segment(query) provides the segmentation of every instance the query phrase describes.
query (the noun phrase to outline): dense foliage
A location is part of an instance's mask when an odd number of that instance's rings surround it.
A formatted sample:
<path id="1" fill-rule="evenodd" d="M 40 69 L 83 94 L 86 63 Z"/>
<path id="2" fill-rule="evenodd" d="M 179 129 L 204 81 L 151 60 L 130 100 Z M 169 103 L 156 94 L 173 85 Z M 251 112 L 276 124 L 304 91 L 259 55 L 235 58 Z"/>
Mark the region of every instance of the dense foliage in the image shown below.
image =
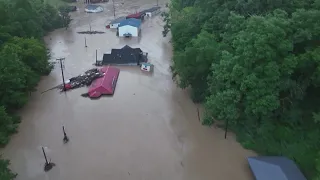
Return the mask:
<path id="1" fill-rule="evenodd" d="M 269 155 L 284 155 L 296 161 L 300 166 L 305 175 L 311 179 L 320 179 L 320 113 L 320 0 L 268 0 L 259 0 L 255 1 L 235 0 L 224 1 L 218 0 L 171 0 L 170 12 L 163 14 L 166 23 L 163 33 L 165 35 L 171 30 L 174 51 L 172 71 L 177 82 L 182 88 L 191 88 L 193 100 L 205 102 L 206 116 L 203 120 L 203 124 L 211 125 L 216 121 L 229 121 L 231 127 L 237 135 L 239 141 L 247 148 L 255 150 L 259 153 Z"/>
<path id="2" fill-rule="evenodd" d="M 51 72 L 51 67 L 48 61 L 49 55 L 42 39 L 46 32 L 52 31 L 53 29 L 67 26 L 70 21 L 70 16 L 64 12 L 59 13 L 56 8 L 44 3 L 43 0 L 16 0 L 12 1 L 6 0 L 0 0 L 0 88 L 0 147 L 8 143 L 10 135 L 16 132 L 20 119 L 13 115 L 16 110 L 24 105 L 28 99 L 29 93 L 33 91 L 39 80 L 42 75 L 46 75 Z M 0 180 L 10 180 L 16 176 L 7 168 L 9 161 L 5 160 L 0 160 Z"/>

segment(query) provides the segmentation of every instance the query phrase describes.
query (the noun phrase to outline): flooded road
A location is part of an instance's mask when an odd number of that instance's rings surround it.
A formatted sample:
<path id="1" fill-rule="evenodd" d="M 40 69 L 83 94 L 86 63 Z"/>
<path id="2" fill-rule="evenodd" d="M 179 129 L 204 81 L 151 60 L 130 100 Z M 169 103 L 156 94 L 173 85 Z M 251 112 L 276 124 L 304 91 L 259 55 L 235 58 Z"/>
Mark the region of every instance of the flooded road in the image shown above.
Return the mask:
<path id="1" fill-rule="evenodd" d="M 10 143 L 3 151 L 4 157 L 11 159 L 11 169 L 18 173 L 17 180 L 235 180 L 245 180 L 252 179 L 246 160 L 247 156 L 253 155 L 253 153 L 243 149 L 230 134 L 226 141 L 223 130 L 202 126 L 198 120 L 197 107 L 192 102 L 186 92 L 180 89 L 172 82 L 170 70 L 171 46 L 168 39 L 162 37 L 162 22 L 159 16 L 145 21 L 142 27 L 142 39 L 120 40 L 113 31 L 104 29 L 105 24 L 113 18 L 112 2 L 103 5 L 105 9 L 104 13 L 94 14 L 84 14 L 82 4 L 79 11 L 72 14 L 73 21 L 69 30 L 62 29 L 49 34 L 45 39 L 51 52 L 53 62 L 56 58 L 65 57 L 65 75 L 67 79 L 79 74 L 90 68 L 95 61 L 95 51 L 98 50 L 98 58 L 101 59 L 103 53 L 109 53 L 112 48 L 120 48 L 127 44 L 133 47 L 138 47 L 149 54 L 150 62 L 156 66 L 152 75 L 141 72 L 138 67 L 119 67 L 121 70 L 114 96 L 93 100 L 81 97 L 82 93 L 86 92 L 87 88 L 80 88 L 64 94 L 59 94 L 56 90 L 41 94 L 45 90 L 61 83 L 61 75 L 58 63 L 49 77 L 44 77 L 40 83 L 37 92 L 33 93 L 29 103 L 21 110 L 22 120 L 18 134 L 14 135 Z M 116 2 L 117 16 L 133 13 L 142 4 L 146 7 L 150 7 L 156 3 L 145 0 L 134 0 L 129 2 Z M 41 150 L 41 146 L 45 146 L 49 157 L 56 165 L 52 170 L 47 173 L 43 172 L 44 159 Z M 77 34 L 78 31 L 87 31 L 90 23 L 92 30 L 105 31 L 100 35 L 89 35 Z M 63 144 L 62 126 L 66 126 L 66 131 L 70 139 L 69 144 Z M 88 47 L 84 47 L 84 38 L 86 38 Z M 164 1 L 159 1 L 160 5 L 164 6 Z"/>

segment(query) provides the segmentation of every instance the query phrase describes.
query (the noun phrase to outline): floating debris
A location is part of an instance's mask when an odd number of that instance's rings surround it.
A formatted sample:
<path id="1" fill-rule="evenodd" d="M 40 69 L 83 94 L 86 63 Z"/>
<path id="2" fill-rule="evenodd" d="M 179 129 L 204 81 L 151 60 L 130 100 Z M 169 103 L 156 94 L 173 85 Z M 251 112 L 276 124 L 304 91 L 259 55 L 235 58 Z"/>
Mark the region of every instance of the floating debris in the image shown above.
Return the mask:
<path id="1" fill-rule="evenodd" d="M 56 89 L 59 89 L 60 87 L 61 86 L 62 88 L 62 85 L 56 85 L 58 86 L 55 86 L 51 88 L 41 92 L 41 94 L 42 94 L 49 91 Z"/>
<path id="2" fill-rule="evenodd" d="M 100 31 L 81 31 L 76 33 L 83 34 L 103 34 L 106 32 Z"/>
<path id="3" fill-rule="evenodd" d="M 65 82 L 65 88 L 63 88 L 63 84 L 59 85 L 58 89 L 59 88 L 62 91 L 66 91 L 77 88 L 85 86 L 89 86 L 94 80 L 103 76 L 104 74 L 104 73 L 100 71 L 96 68 L 92 68 L 94 69 L 87 70 L 84 74 L 74 77 L 70 79 Z"/>

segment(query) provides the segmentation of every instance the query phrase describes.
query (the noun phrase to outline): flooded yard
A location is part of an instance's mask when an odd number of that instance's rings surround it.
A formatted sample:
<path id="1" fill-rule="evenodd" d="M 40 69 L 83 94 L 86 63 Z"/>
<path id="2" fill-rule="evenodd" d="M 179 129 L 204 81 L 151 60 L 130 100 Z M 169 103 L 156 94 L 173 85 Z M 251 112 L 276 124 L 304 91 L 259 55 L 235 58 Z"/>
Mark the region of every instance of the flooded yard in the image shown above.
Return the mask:
<path id="1" fill-rule="evenodd" d="M 162 21 L 160 16 L 145 20 L 142 26 L 142 36 L 138 39 L 120 39 L 116 36 L 116 32 L 105 28 L 106 23 L 113 19 L 113 7 L 111 2 L 102 5 L 106 11 L 96 14 L 84 14 L 84 4 L 79 3 L 77 12 L 72 13 L 73 21 L 68 30 L 62 29 L 50 33 L 45 39 L 52 54 L 52 62 L 57 58 L 64 57 L 65 75 L 67 79 L 77 75 L 94 66 L 96 49 L 98 53 L 98 59 L 102 58 L 103 53 L 109 53 L 112 48 L 120 48 L 126 45 L 139 48 L 148 53 L 149 60 L 154 66 L 154 74 L 144 73 L 136 66 L 126 67 L 122 66 L 115 93 L 113 97 L 103 97 L 98 100 L 91 100 L 80 96 L 88 90 L 84 87 L 61 94 L 54 90 L 41 94 L 41 92 L 61 83 L 61 72 L 58 63 L 50 75 L 43 78 L 38 87 L 38 91 L 33 93 L 29 103 L 21 110 L 22 122 L 19 129 L 19 133 L 13 136 L 11 142 L 3 151 L 4 157 L 10 159 L 12 170 L 18 173 L 17 180 L 235 180 L 245 180 L 252 179 L 250 171 L 245 158 L 254 154 L 242 148 L 231 135 L 225 141 L 224 130 L 202 126 L 198 120 L 197 107 L 191 100 L 186 92 L 177 87 L 173 81 L 170 69 L 172 50 L 168 38 L 162 38 Z M 115 0 L 116 17 L 133 13 L 137 10 L 150 7 L 156 4 L 156 1 L 142 0 L 120 1 Z M 45 146 L 49 158 L 57 165 L 50 171 L 46 173 L 42 169 L 45 162 L 42 154 L 41 146 Z M 76 32 L 89 30 L 90 26 L 93 30 L 106 32 L 102 34 L 90 35 L 79 34 Z M 62 126 L 66 126 L 66 132 L 71 140 L 68 144 L 63 144 Z M 160 5 L 164 7 L 165 1 L 159 1 Z M 89 47 L 85 47 L 85 38 Z"/>

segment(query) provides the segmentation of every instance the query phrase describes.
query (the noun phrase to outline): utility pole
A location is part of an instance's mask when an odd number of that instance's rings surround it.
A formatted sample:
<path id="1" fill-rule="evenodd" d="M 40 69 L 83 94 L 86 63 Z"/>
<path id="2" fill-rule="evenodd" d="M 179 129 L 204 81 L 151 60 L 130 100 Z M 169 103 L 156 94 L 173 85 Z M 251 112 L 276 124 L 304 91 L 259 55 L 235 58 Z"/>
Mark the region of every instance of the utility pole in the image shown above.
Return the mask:
<path id="1" fill-rule="evenodd" d="M 45 151 L 43 146 L 42 148 L 41 146 L 43 154 L 47 165 L 48 164 L 49 164 Z"/>
<path id="2" fill-rule="evenodd" d="M 157 0 L 157 6 L 159 6 L 158 1 L 160 0 Z"/>
<path id="3" fill-rule="evenodd" d="M 113 4 L 113 8 L 114 18 L 115 16 L 115 7 L 114 0 L 112 0 Z"/>
<path id="4" fill-rule="evenodd" d="M 45 161 L 44 171 L 46 172 L 52 169 L 53 167 L 54 165 L 55 167 L 55 164 L 51 162 L 48 161 L 44 148 L 45 147 L 41 147 L 42 149 L 43 154 L 46 162 Z"/>
<path id="5" fill-rule="evenodd" d="M 63 91 L 65 91 L 66 90 L 65 85 L 64 73 L 63 69 L 63 65 L 62 64 L 65 59 L 66 58 L 60 58 L 56 59 L 56 60 L 60 61 L 60 65 L 62 77 L 63 83 Z"/>
<path id="6" fill-rule="evenodd" d="M 86 37 L 85 38 L 85 46 L 87 49 L 87 44 Z"/>
<path id="7" fill-rule="evenodd" d="M 96 65 L 98 65 L 97 54 L 97 49 L 96 52 Z"/>

